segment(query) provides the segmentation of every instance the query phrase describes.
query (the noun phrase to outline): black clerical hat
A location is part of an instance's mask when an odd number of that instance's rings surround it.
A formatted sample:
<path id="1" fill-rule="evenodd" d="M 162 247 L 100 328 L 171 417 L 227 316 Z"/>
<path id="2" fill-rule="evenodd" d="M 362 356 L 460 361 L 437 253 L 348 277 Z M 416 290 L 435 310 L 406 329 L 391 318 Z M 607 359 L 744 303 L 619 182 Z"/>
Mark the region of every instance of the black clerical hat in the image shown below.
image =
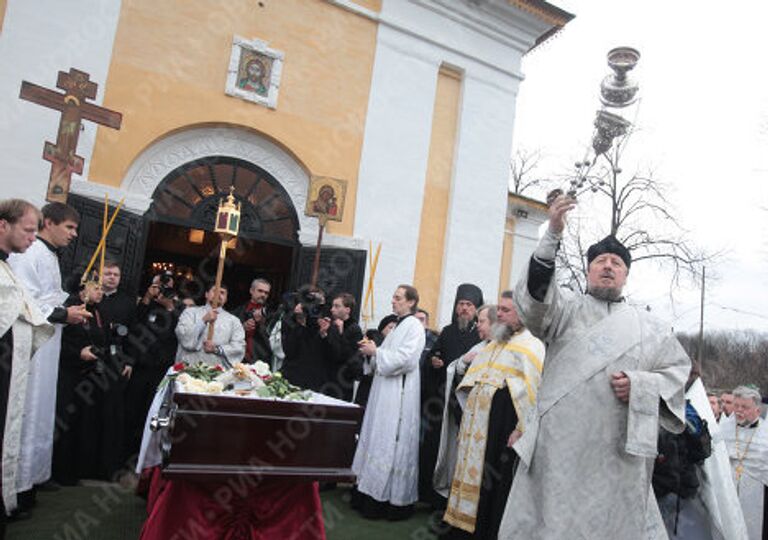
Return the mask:
<path id="1" fill-rule="evenodd" d="M 454 306 L 461 300 L 465 300 L 470 302 L 477 308 L 483 305 L 483 294 L 480 288 L 473 284 L 465 283 L 458 286 Z"/>
<path id="2" fill-rule="evenodd" d="M 613 235 L 608 235 L 600 241 L 590 246 L 587 252 L 587 256 L 588 264 L 590 264 L 596 257 L 605 253 L 611 253 L 620 257 L 627 267 L 628 270 L 631 265 L 631 255 L 628 249 Z"/>

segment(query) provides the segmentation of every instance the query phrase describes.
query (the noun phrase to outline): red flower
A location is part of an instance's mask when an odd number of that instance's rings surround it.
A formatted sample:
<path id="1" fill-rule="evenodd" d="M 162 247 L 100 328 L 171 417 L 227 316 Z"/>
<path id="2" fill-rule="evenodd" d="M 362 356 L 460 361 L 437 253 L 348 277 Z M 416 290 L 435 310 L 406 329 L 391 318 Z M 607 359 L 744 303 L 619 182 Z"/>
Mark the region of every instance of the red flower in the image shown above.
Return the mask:
<path id="1" fill-rule="evenodd" d="M 217 364 L 212 368 L 216 371 L 224 371 L 223 367 L 219 364 Z"/>
<path id="2" fill-rule="evenodd" d="M 179 372 L 184 370 L 186 368 L 186 364 L 183 362 L 178 362 L 173 365 L 173 369 L 175 372 Z"/>
<path id="3" fill-rule="evenodd" d="M 269 375 L 266 375 L 262 377 L 259 377 L 263 380 L 261 381 L 268 382 L 273 378 Z"/>

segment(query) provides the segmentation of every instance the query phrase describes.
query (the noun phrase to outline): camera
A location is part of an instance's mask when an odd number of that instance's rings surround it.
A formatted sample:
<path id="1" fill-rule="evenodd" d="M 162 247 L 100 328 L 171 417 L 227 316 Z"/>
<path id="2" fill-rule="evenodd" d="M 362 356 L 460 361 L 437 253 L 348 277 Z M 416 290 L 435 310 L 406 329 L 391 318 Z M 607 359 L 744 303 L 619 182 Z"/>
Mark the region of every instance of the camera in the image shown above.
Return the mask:
<path id="1" fill-rule="evenodd" d="M 308 319 L 318 319 L 326 317 L 330 317 L 330 307 L 325 304 L 324 296 L 320 292 L 308 290 L 303 290 L 298 293 L 299 297 L 297 302 L 301 304 L 303 312 Z"/>
<path id="2" fill-rule="evenodd" d="M 245 314 L 244 321 L 249 321 L 247 320 L 255 319 L 258 315 L 263 319 L 261 320 L 266 320 L 267 316 L 266 307 L 262 306 L 249 311 Z"/>
<path id="3" fill-rule="evenodd" d="M 160 274 L 159 281 L 159 294 L 166 298 L 171 298 L 175 296 L 175 290 L 173 286 L 173 275 L 170 271 L 166 271 Z"/>
<path id="4" fill-rule="evenodd" d="M 113 324 L 110 329 L 110 332 L 112 344 L 104 347 L 96 345 L 91 345 L 91 352 L 98 358 L 93 362 L 92 371 L 100 375 L 105 373 L 107 363 L 113 361 L 113 357 L 117 356 L 118 352 L 118 345 L 129 332 L 129 328 L 124 325 L 120 324 Z"/>
<path id="5" fill-rule="evenodd" d="M 298 305 L 300 305 L 304 314 L 307 319 L 317 319 L 330 317 L 330 306 L 326 305 L 324 295 L 320 292 L 305 286 L 287 296 L 285 304 L 285 311 L 289 313 Z"/>

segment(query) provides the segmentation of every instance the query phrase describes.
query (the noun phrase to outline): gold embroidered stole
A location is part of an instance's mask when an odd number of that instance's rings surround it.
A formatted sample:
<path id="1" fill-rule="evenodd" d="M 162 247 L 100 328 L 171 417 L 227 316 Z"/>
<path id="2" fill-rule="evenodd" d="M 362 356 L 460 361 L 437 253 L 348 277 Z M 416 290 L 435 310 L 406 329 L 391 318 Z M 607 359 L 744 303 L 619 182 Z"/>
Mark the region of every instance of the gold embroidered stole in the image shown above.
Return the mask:
<path id="1" fill-rule="evenodd" d="M 531 334 L 504 344 L 492 342 L 479 353 L 456 390 L 469 392 L 463 414 L 458 440 L 457 462 L 444 520 L 454 527 L 474 533 L 483 474 L 488 427 L 493 397 L 497 390 L 505 387 L 510 393 L 518 418 L 517 430 L 524 430 L 523 421 L 529 409 L 534 406 L 542 367 L 541 361 L 525 338 Z"/>

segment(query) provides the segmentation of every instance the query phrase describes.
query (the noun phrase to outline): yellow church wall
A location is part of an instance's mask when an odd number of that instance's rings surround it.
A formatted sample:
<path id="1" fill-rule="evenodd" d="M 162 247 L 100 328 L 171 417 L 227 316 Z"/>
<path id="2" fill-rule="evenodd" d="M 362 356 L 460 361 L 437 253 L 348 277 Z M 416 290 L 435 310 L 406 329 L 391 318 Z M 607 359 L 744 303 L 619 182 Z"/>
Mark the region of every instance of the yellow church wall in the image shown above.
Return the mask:
<path id="1" fill-rule="evenodd" d="M 435 321 L 437 320 L 443 265 L 446 231 L 453 171 L 454 155 L 457 133 L 461 92 L 461 75 L 443 67 L 438 76 L 434 108 L 432 128 L 416 261 L 414 284 L 419 291 L 420 305 L 429 312 Z"/>
<path id="2" fill-rule="evenodd" d="M 511 274 L 511 265 L 514 246 L 514 238 L 516 223 L 513 218 L 508 217 L 506 220 L 502 252 L 502 260 L 499 287 L 499 291 L 502 292 L 510 288 Z"/>
<path id="3" fill-rule="evenodd" d="M 352 0 L 352 2 L 362 7 L 378 13 L 381 11 L 381 0 Z"/>
<path id="4" fill-rule="evenodd" d="M 99 128 L 89 172 L 91 181 L 118 186 L 138 154 L 164 136 L 192 126 L 226 124 L 254 130 L 277 142 L 295 156 L 308 173 L 345 179 L 349 182 L 343 222 L 329 224 L 329 233 L 352 236 L 357 180 L 376 41 L 376 23 L 323 0 L 263 0 L 258 3 L 248 0 L 229 0 L 217 4 L 221 8 L 211 12 L 209 0 L 123 1 L 104 98 L 104 106 L 123 113 L 123 125 L 119 131 Z M 276 110 L 226 95 L 225 86 L 234 35 L 248 39 L 257 38 L 285 54 Z M 357 0 L 359 5 L 372 9 L 381 8 L 378 0 Z"/>
<path id="5" fill-rule="evenodd" d="M 7 0 L 0 0 L 0 32 L 2 32 L 3 24 L 6 10 L 7 6 Z"/>

